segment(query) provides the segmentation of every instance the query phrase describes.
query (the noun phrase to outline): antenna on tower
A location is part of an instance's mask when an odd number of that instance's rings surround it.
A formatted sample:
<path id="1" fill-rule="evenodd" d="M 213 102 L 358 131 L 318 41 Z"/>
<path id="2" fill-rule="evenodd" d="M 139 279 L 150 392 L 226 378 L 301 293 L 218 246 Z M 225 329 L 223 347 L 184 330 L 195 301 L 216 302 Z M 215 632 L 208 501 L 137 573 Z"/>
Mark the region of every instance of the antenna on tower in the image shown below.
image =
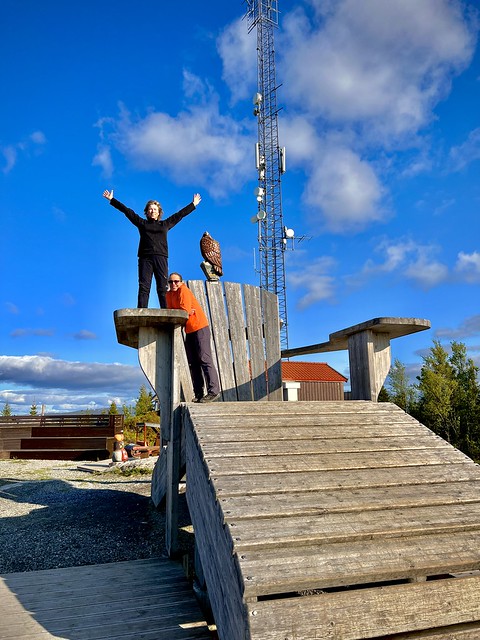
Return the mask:
<path id="1" fill-rule="evenodd" d="M 253 112 L 258 124 L 258 141 L 255 146 L 255 164 L 258 174 L 258 185 L 255 191 L 258 211 L 251 221 L 258 223 L 258 236 L 260 287 L 276 294 L 278 298 L 281 326 L 280 330 L 281 348 L 288 348 L 288 329 L 286 295 L 285 254 L 287 247 L 287 239 L 293 237 L 293 231 L 285 227 L 283 221 L 281 190 L 281 177 L 286 169 L 286 157 L 285 148 L 280 148 L 278 138 L 278 114 L 276 94 L 277 89 L 276 80 L 274 38 L 274 30 L 278 25 L 278 0 L 247 0 L 248 33 L 257 28 L 257 90 L 253 98 Z M 286 236 L 286 230 L 291 234 Z"/>

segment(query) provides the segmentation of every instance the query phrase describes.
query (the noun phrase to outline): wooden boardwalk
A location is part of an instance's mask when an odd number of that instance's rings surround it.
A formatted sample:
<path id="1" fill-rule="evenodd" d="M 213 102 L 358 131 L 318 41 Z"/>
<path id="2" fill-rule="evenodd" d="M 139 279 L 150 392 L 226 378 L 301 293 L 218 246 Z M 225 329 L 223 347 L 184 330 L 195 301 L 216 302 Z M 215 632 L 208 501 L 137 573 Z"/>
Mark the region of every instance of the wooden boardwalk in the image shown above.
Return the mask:
<path id="1" fill-rule="evenodd" d="M 247 402 L 188 405 L 186 420 L 187 499 L 218 632 L 222 640 L 349 640 L 387 637 L 417 639 L 479 640 L 480 629 L 480 467 L 393 404 L 353 401 L 300 403 Z"/>
<path id="2" fill-rule="evenodd" d="M 4 574 L 0 576 L 0 640 L 130 640 L 212 640 L 212 636 L 201 613 L 193 592 L 179 564 L 165 559 L 150 559 L 20 573 Z"/>

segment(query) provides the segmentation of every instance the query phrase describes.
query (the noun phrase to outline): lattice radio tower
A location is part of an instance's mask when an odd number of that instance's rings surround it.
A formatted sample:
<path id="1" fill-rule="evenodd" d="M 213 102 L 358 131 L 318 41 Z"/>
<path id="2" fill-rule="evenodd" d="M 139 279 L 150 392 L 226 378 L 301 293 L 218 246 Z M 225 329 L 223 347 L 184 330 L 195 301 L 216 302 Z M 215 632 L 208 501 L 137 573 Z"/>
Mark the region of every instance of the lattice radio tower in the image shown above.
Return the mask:
<path id="1" fill-rule="evenodd" d="M 254 114 L 257 118 L 258 126 L 258 141 L 256 145 L 256 166 L 258 173 L 258 186 L 255 190 L 258 206 L 257 215 L 251 220 L 258 223 L 259 264 L 260 287 L 278 295 L 280 323 L 281 347 L 288 348 L 288 329 L 286 295 L 285 254 L 287 239 L 293 237 L 293 231 L 284 227 L 281 194 L 281 177 L 285 170 L 285 148 L 280 149 L 278 139 L 278 118 L 274 39 L 274 30 L 278 25 L 278 0 L 246 0 L 247 7 L 248 31 L 257 30 L 257 77 L 258 90 L 254 97 Z"/>

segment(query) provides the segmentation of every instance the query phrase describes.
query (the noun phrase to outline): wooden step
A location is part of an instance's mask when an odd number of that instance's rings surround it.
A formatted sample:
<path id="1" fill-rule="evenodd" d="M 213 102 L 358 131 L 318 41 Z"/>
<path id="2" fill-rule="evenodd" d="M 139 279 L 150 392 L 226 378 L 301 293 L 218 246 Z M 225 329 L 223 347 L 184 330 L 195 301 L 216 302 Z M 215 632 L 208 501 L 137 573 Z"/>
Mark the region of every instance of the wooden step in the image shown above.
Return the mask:
<path id="1" fill-rule="evenodd" d="M 77 449 L 22 449 L 18 450 L 12 450 L 8 452 L 3 452 L 7 458 L 14 459 L 28 459 L 51 460 L 72 460 L 76 461 L 87 460 L 103 460 L 109 458 L 111 455 L 107 449 L 97 449 L 93 450 Z"/>
<path id="2" fill-rule="evenodd" d="M 102 426 L 78 426 L 69 425 L 65 426 L 36 426 L 31 428 L 31 437 L 59 437 L 63 438 L 80 437 L 114 437 L 117 431 L 114 427 Z M 29 433 L 22 437 L 29 437 Z"/>
<path id="3" fill-rule="evenodd" d="M 107 445 L 106 438 L 78 437 L 72 438 L 30 438 L 21 440 L 21 449 L 27 449 L 31 450 L 36 449 L 82 449 L 86 450 L 95 449 L 107 449 Z"/>

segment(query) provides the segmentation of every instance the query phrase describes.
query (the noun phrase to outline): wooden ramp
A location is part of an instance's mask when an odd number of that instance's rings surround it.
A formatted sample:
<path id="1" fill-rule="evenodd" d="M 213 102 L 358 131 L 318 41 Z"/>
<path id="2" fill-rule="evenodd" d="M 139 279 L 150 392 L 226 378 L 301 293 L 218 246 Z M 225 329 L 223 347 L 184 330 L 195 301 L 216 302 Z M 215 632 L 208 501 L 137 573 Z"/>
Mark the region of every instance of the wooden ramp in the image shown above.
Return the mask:
<path id="1" fill-rule="evenodd" d="M 195 531 L 197 546 L 220 639 L 225 640 L 352 640 L 365 638 L 479 640 L 480 631 L 480 467 L 393 404 L 355 401 L 302 403 L 246 402 L 187 405 L 185 412 L 187 473 L 187 499 Z"/>
<path id="2" fill-rule="evenodd" d="M 165 559 L 150 559 L 21 573 L 4 574 L 0 576 L 0 640 L 46 640 L 53 639 L 76 640 L 178 640 L 203 640 L 212 639 L 191 588 L 179 564 Z"/>

